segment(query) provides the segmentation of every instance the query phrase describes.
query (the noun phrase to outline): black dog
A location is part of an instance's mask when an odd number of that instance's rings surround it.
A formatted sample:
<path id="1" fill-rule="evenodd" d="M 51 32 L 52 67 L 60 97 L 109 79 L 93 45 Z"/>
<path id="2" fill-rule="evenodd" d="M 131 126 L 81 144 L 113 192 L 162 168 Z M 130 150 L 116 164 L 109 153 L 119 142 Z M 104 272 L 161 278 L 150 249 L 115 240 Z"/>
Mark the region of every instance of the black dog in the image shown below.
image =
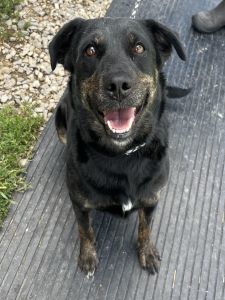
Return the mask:
<path id="1" fill-rule="evenodd" d="M 148 269 L 152 274 L 158 271 L 160 258 L 157 250 L 151 241 L 149 226 L 152 220 L 152 216 L 159 199 L 159 192 L 166 183 L 169 172 L 169 161 L 167 152 L 168 142 L 168 125 L 164 112 L 164 107 L 167 95 L 180 97 L 186 94 L 186 90 L 167 88 L 161 70 L 165 61 L 170 57 L 173 46 L 179 57 L 185 61 L 185 55 L 181 44 L 176 34 L 163 25 L 152 20 L 141 20 L 103 18 L 91 20 L 75 19 L 64 26 L 56 35 L 49 46 L 52 69 L 56 67 L 57 63 L 61 63 L 71 74 L 68 86 L 61 100 L 56 113 L 56 126 L 60 140 L 67 145 L 68 154 L 67 167 L 67 182 L 70 195 L 78 223 L 80 239 L 79 267 L 87 274 L 93 273 L 97 265 L 98 261 L 94 243 L 94 236 L 89 217 L 90 209 L 102 209 L 120 212 L 124 214 L 138 209 L 139 217 L 138 240 L 138 255 L 141 266 Z"/>

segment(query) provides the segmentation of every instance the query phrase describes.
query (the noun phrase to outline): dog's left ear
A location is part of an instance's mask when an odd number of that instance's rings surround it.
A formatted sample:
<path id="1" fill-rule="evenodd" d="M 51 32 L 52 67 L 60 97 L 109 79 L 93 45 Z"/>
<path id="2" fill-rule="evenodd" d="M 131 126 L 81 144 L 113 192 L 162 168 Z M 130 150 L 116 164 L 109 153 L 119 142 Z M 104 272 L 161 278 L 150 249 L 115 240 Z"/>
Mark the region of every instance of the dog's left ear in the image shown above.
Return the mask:
<path id="1" fill-rule="evenodd" d="M 145 20 L 143 21 L 145 26 L 149 30 L 153 37 L 155 45 L 159 52 L 161 60 L 161 63 L 163 63 L 168 59 L 172 52 L 172 48 L 173 46 L 178 55 L 182 60 L 186 60 L 186 56 L 182 45 L 179 39 L 178 34 L 174 32 L 162 24 L 153 20 Z"/>

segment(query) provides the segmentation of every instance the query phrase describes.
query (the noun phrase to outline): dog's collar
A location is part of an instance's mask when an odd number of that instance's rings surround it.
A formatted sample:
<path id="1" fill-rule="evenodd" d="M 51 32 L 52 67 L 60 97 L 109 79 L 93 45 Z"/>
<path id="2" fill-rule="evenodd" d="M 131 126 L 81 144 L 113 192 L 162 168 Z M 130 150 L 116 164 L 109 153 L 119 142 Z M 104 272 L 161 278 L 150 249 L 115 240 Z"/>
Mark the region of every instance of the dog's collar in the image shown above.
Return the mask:
<path id="1" fill-rule="evenodd" d="M 147 144 L 145 143 L 142 144 L 137 146 L 125 152 L 125 155 L 129 155 L 137 151 L 142 148 Z"/>

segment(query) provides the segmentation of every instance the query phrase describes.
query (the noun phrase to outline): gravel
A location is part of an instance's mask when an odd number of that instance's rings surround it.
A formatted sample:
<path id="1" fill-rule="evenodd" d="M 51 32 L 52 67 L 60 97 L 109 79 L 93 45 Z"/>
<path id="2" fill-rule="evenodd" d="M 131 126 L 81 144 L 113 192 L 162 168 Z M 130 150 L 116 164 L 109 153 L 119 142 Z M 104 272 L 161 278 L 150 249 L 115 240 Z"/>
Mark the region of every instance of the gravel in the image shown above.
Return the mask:
<path id="1" fill-rule="evenodd" d="M 47 121 L 52 114 L 63 92 L 67 82 L 69 75 L 60 64 L 52 74 L 48 51 L 48 45 L 55 34 L 63 24 L 76 17 L 88 18 L 103 17 L 112 0 L 26 0 L 15 8 L 21 20 L 11 19 L 7 20 L 6 24 L 9 29 L 20 33 L 20 37 L 11 36 L 8 42 L 0 43 L 0 106 L 7 103 L 18 106 L 25 102 L 35 103 L 34 115 L 38 114 L 42 114 Z"/>

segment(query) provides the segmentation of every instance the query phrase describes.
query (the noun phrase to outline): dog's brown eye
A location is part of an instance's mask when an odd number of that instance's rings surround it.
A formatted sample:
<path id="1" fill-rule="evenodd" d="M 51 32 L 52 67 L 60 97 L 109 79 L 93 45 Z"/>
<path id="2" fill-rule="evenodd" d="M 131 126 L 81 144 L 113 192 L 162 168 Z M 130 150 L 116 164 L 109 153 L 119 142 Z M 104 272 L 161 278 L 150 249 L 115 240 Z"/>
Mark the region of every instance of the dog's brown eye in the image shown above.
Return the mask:
<path id="1" fill-rule="evenodd" d="M 97 55 L 96 54 L 96 50 L 94 46 L 88 46 L 85 51 L 85 54 L 90 57 L 93 56 Z"/>
<path id="2" fill-rule="evenodd" d="M 143 45 L 139 43 L 135 45 L 134 49 L 133 49 L 135 53 L 140 54 L 142 54 L 145 50 Z"/>

